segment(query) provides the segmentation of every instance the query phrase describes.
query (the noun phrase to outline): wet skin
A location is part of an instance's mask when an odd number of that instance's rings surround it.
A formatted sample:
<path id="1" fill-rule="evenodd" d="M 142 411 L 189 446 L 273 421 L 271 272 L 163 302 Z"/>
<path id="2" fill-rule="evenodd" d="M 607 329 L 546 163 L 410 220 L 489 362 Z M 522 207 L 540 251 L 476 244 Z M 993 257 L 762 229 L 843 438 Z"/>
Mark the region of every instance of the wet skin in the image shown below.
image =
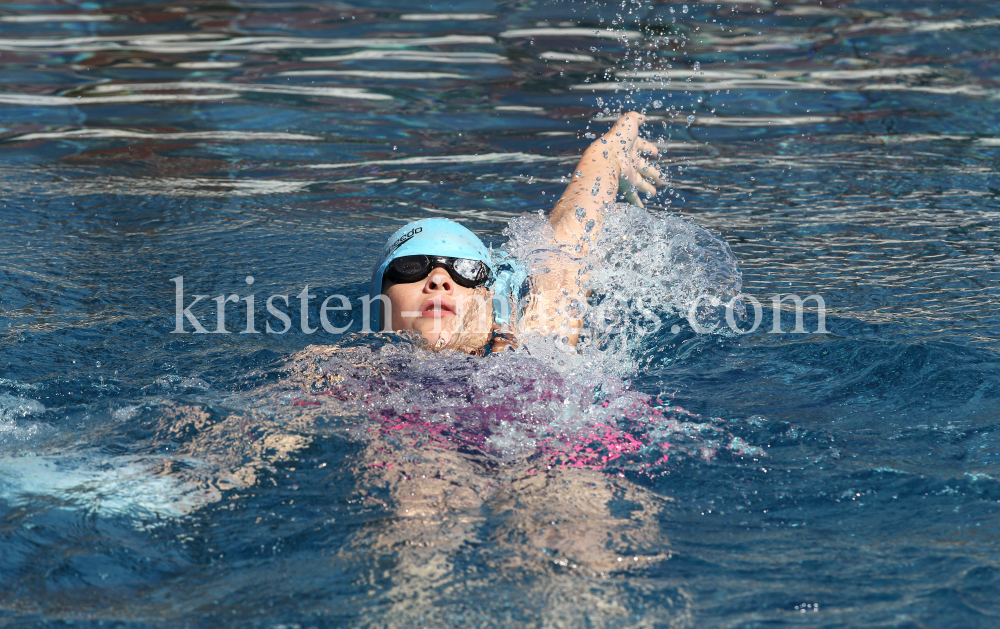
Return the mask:
<path id="1" fill-rule="evenodd" d="M 410 283 L 384 282 L 383 291 L 390 303 L 382 307 L 392 312 L 384 312 L 383 320 L 389 321 L 392 331 L 416 331 L 434 348 L 453 347 L 459 350 L 464 336 L 472 335 L 486 337 L 493 328 L 491 318 L 482 315 L 491 312 L 491 295 L 486 288 L 467 288 L 456 283 L 442 264 L 436 264 L 426 278 Z M 485 338 L 478 341 L 481 348 Z"/>

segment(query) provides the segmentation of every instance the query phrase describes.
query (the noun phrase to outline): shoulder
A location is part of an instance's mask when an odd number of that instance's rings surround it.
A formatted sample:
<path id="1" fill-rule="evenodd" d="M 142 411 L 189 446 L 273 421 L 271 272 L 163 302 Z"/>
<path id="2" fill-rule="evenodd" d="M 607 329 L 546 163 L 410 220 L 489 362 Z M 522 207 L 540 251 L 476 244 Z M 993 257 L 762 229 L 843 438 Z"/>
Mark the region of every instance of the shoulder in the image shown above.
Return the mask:
<path id="1" fill-rule="evenodd" d="M 505 351 L 509 349 L 517 349 L 518 346 L 516 338 L 512 333 L 495 332 L 489 345 L 490 353 L 496 353 Z"/>

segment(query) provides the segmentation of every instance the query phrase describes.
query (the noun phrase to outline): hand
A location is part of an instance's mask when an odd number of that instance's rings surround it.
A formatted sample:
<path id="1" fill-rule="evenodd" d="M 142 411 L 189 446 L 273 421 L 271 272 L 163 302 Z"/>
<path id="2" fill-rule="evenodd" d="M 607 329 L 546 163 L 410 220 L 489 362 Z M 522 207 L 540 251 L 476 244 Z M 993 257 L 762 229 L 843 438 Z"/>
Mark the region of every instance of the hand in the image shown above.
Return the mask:
<path id="1" fill-rule="evenodd" d="M 658 149 L 654 144 L 638 136 L 639 128 L 645 121 L 645 117 L 637 112 L 632 111 L 621 116 L 610 130 L 595 144 L 609 145 L 614 149 L 613 153 L 619 180 L 618 190 L 629 203 L 641 207 L 645 207 L 640 196 L 652 195 L 656 193 L 656 185 L 665 186 L 667 183 L 657 166 L 648 161 L 642 154 L 646 154 L 651 158 L 658 156 Z"/>
<path id="2" fill-rule="evenodd" d="M 658 153 L 656 146 L 638 136 L 639 129 L 646 117 L 636 112 L 628 112 L 620 117 L 611 129 L 596 140 L 585 150 L 575 169 L 569 184 L 550 215 L 556 240 L 586 250 L 585 240 L 589 241 L 599 233 L 604 215 L 602 208 L 615 201 L 619 192 L 632 204 L 643 207 L 642 196 L 655 193 L 657 185 L 664 186 L 668 184 L 656 166 L 650 163 Z"/>

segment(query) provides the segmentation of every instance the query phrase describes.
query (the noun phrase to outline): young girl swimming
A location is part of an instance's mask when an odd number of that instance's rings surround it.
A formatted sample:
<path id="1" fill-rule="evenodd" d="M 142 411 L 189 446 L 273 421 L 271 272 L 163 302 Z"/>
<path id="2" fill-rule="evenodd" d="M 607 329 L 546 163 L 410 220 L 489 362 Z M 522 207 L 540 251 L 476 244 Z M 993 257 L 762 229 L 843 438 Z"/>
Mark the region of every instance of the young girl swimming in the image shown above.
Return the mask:
<path id="1" fill-rule="evenodd" d="M 645 116 L 633 111 L 620 117 L 613 127 L 589 146 L 578 163 L 567 188 L 549 215 L 553 243 L 569 255 L 529 278 L 529 294 L 521 309 L 514 295 L 523 281 L 523 270 L 515 265 L 499 266 L 481 240 L 464 226 L 446 219 L 425 219 L 407 224 L 389 238 L 372 275 L 369 297 L 380 300 L 380 308 L 373 308 L 372 330 L 416 332 L 431 349 L 453 349 L 470 353 L 497 351 L 516 343 L 512 331 L 561 335 L 568 344 L 576 345 L 581 325 L 575 309 L 567 306 L 569 296 L 579 293 L 577 276 L 581 265 L 574 263 L 587 249 L 588 243 L 600 233 L 605 205 L 614 202 L 619 191 L 629 203 L 642 207 L 642 197 L 656 194 L 656 185 L 666 185 L 660 170 L 643 156 L 657 157 L 657 146 L 637 136 Z"/>

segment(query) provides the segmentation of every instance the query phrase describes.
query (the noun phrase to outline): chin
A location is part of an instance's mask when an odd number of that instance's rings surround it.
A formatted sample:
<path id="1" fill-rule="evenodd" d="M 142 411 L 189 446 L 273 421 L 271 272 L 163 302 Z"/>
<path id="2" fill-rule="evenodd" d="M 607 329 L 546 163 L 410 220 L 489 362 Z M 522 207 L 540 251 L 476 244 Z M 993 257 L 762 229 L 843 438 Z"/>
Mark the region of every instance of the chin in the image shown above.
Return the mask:
<path id="1" fill-rule="evenodd" d="M 419 326 L 417 331 L 419 331 L 426 347 L 434 350 L 443 349 L 449 346 L 458 334 L 452 329 L 452 322 L 442 322 L 438 324 L 435 322 L 429 322 L 425 329 L 419 329 L 426 326 Z"/>
<path id="2" fill-rule="evenodd" d="M 438 331 L 422 331 L 421 335 L 424 343 L 424 347 L 432 351 L 451 350 L 469 354 L 475 354 L 480 353 L 489 341 L 490 333 L 450 330 L 440 330 Z"/>

